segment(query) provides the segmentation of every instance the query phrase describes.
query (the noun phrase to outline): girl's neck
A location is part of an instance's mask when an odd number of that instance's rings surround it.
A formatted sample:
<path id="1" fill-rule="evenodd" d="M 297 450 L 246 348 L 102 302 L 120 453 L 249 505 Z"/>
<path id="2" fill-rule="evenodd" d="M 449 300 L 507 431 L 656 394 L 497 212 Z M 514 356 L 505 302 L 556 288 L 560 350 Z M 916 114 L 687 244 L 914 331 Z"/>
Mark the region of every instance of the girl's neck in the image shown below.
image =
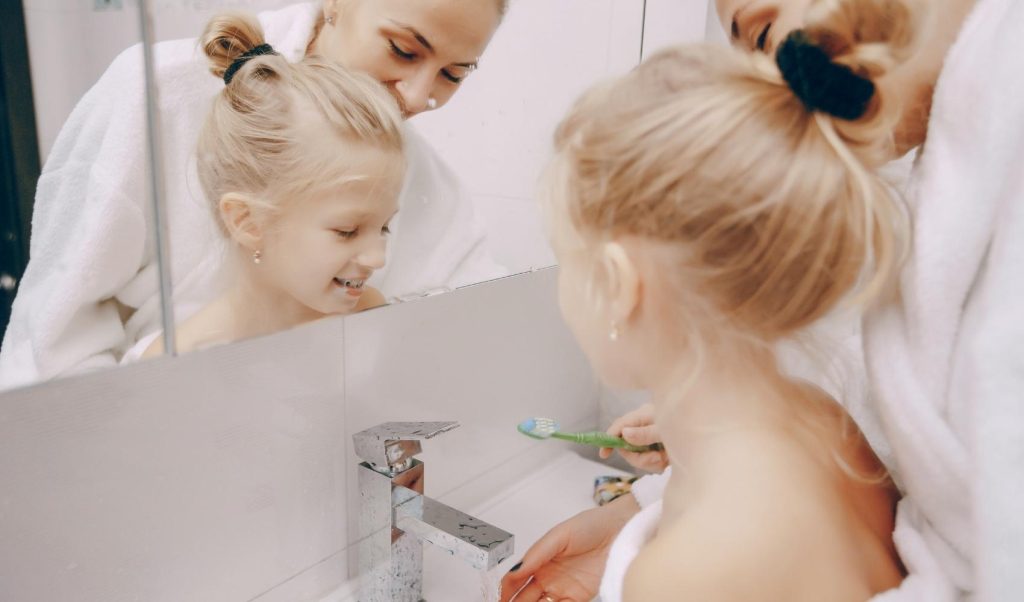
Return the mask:
<path id="1" fill-rule="evenodd" d="M 788 436 L 799 408 L 795 400 L 806 394 L 800 384 L 780 373 L 773 352 L 770 348 L 749 348 L 739 352 L 711 354 L 699 369 L 688 367 L 668 371 L 653 390 L 657 422 L 676 473 L 684 474 L 689 487 L 699 487 L 704 479 L 717 478 L 715 471 L 723 454 L 729 454 L 735 442 L 745 440 L 752 436 Z"/>
<path id="2" fill-rule="evenodd" d="M 221 299 L 230 322 L 231 339 L 238 340 L 255 337 L 289 329 L 296 326 L 323 317 L 319 313 L 300 303 L 282 291 L 268 285 L 252 275 L 251 270 L 243 270 L 234 286 L 224 293 Z"/>

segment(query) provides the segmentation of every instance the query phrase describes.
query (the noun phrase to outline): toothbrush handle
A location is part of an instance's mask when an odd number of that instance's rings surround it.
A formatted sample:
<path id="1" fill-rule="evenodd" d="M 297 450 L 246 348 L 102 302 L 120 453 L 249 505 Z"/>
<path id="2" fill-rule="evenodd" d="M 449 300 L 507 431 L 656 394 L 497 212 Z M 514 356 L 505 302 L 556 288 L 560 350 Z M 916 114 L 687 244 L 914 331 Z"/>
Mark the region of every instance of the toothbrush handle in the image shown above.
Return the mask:
<path id="1" fill-rule="evenodd" d="M 659 443 L 643 446 L 638 446 L 630 444 L 620 437 L 616 437 L 600 431 L 592 431 L 594 432 L 574 433 L 554 433 L 552 437 L 583 444 L 599 447 L 616 448 L 638 453 L 664 450 L 663 445 Z"/>

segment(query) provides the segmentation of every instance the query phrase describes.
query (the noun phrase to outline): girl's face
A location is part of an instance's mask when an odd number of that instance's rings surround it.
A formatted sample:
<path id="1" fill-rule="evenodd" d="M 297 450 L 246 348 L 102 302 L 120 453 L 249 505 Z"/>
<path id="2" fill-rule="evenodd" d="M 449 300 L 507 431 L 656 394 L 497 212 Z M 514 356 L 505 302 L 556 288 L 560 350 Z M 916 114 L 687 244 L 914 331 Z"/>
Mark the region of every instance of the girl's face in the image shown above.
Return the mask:
<path id="1" fill-rule="evenodd" d="M 344 314 L 352 312 L 360 300 L 365 282 L 374 271 L 383 267 L 390 221 L 398 209 L 398 196 L 402 182 L 400 170 L 395 170 L 396 154 L 367 147 L 361 150 L 356 172 L 365 176 L 330 191 L 322 191 L 289 204 L 275 217 L 262 242 L 260 265 L 253 266 L 257 277 L 286 303 L 297 302 L 299 311 L 307 310 L 316 315 Z"/>
<path id="2" fill-rule="evenodd" d="M 475 68 L 500 21 L 498 2 L 493 0 L 325 0 L 324 13 L 334 22 L 324 24 L 311 51 L 337 61 L 346 67 L 368 73 L 387 87 L 397 100 L 405 118 L 443 106 Z"/>

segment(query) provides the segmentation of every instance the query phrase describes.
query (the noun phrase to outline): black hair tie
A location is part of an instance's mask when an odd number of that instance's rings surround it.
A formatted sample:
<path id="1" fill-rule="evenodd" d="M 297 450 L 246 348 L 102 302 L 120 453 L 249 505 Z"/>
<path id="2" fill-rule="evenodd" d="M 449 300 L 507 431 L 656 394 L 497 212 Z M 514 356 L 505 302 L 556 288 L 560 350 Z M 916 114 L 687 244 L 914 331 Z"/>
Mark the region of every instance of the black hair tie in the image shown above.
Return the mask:
<path id="1" fill-rule="evenodd" d="M 821 111 L 845 120 L 855 120 L 864 115 L 875 92 L 875 86 L 871 80 L 857 74 L 847 66 L 834 63 L 825 51 L 811 40 L 803 30 L 795 30 L 788 35 L 777 51 L 776 61 L 783 77 L 794 93 L 810 111 Z"/>
<path id="2" fill-rule="evenodd" d="M 225 72 L 223 77 L 225 85 L 229 85 L 234 76 L 241 67 L 251 59 L 257 56 L 272 54 L 277 54 L 270 44 L 261 44 L 247 51 L 234 60 Z"/>

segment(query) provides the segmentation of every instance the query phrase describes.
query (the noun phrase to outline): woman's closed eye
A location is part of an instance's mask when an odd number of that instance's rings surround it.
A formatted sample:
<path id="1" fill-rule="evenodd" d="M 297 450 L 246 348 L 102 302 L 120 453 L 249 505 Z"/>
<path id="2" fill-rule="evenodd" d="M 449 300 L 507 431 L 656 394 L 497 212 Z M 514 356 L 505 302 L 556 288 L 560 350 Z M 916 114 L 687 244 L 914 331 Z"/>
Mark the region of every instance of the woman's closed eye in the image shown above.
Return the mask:
<path id="1" fill-rule="evenodd" d="M 387 39 L 391 53 L 398 59 L 404 62 L 412 62 L 419 58 L 419 55 L 414 51 L 407 50 L 392 39 Z M 465 79 L 466 75 L 458 75 L 450 69 L 446 68 L 441 70 L 441 74 L 445 79 L 454 84 L 460 84 Z"/>
<path id="2" fill-rule="evenodd" d="M 447 69 L 442 69 L 441 72 L 442 76 L 449 81 L 454 84 L 460 84 L 465 78 L 465 76 L 460 77 L 455 75 Z"/>
<path id="3" fill-rule="evenodd" d="M 388 43 L 393 54 L 400 59 L 407 61 L 412 61 L 417 58 L 417 54 L 414 52 L 406 50 L 400 46 L 392 39 L 388 39 Z"/>
<path id="4" fill-rule="evenodd" d="M 770 41 L 768 37 L 773 25 L 771 20 L 753 24 L 749 22 L 742 24 L 734 18 L 731 24 L 731 36 L 734 41 L 741 44 L 745 41 L 745 45 L 749 50 L 763 52 L 769 51 Z M 764 23 L 760 30 L 756 29 L 757 24 Z"/>
<path id="5" fill-rule="evenodd" d="M 758 37 L 755 42 L 755 46 L 757 50 L 762 52 L 766 51 L 767 37 L 773 23 L 769 22 L 763 29 Z"/>

